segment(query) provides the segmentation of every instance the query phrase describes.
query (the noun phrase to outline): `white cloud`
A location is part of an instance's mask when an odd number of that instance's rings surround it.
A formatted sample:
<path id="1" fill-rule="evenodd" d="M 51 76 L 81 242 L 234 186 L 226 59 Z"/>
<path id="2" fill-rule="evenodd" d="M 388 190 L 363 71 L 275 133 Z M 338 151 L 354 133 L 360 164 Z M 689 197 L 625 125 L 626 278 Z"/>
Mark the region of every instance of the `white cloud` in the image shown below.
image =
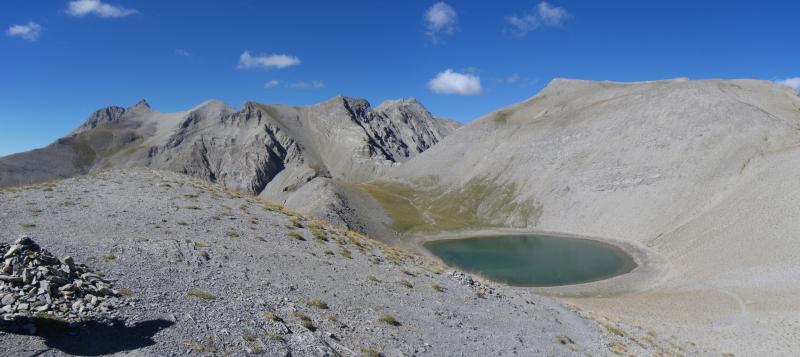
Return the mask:
<path id="1" fill-rule="evenodd" d="M 471 74 L 454 72 L 452 69 L 447 69 L 435 75 L 437 76 L 428 82 L 428 87 L 434 92 L 440 94 L 451 94 L 467 96 L 482 94 L 481 80 L 478 76 Z"/>
<path id="2" fill-rule="evenodd" d="M 249 51 L 245 51 L 240 56 L 238 67 L 240 69 L 251 69 L 260 68 L 264 69 L 279 68 L 284 68 L 292 66 L 299 65 L 301 62 L 298 57 L 282 54 L 266 55 L 252 56 Z"/>
<path id="3" fill-rule="evenodd" d="M 276 80 L 272 80 L 265 82 L 264 87 L 268 89 L 277 87 L 280 83 L 280 81 Z"/>
<path id="4" fill-rule="evenodd" d="M 513 84 L 518 82 L 523 79 L 522 78 L 520 75 L 515 73 L 516 74 L 513 74 L 504 79 L 504 82 L 508 84 Z"/>
<path id="5" fill-rule="evenodd" d="M 304 81 L 296 82 L 287 84 L 286 86 L 287 88 L 304 89 L 315 89 L 324 88 L 324 82 L 316 80 L 313 80 L 308 82 Z"/>
<path id="6" fill-rule="evenodd" d="M 569 16 L 568 12 L 564 8 L 553 6 L 546 2 L 542 2 L 537 5 L 537 10 L 542 23 L 548 26 L 560 26 Z"/>
<path id="7" fill-rule="evenodd" d="M 91 14 L 104 18 L 118 18 L 133 15 L 138 13 L 138 10 L 126 8 L 119 6 L 111 5 L 104 3 L 99 0 L 71 0 L 68 5 L 67 14 L 80 17 Z"/>
<path id="8" fill-rule="evenodd" d="M 425 13 L 424 17 L 426 25 L 426 34 L 430 41 L 437 44 L 441 39 L 441 35 L 453 35 L 458 29 L 457 25 L 458 19 L 457 14 L 453 7 L 443 2 L 438 2 L 429 8 Z"/>
<path id="9" fill-rule="evenodd" d="M 324 88 L 325 86 L 324 82 L 318 80 L 304 81 L 293 82 L 289 83 L 285 83 L 281 81 L 275 79 L 265 82 L 264 87 L 268 89 L 276 88 L 282 85 L 284 88 L 299 89 L 317 89 Z"/>
<path id="10" fill-rule="evenodd" d="M 789 78 L 775 81 L 776 84 L 787 86 L 793 89 L 797 92 L 800 93 L 800 77 L 792 77 L 794 78 Z"/>
<path id="11" fill-rule="evenodd" d="M 535 85 L 539 80 L 529 78 L 521 75 L 517 73 L 514 73 L 504 78 L 496 79 L 496 82 L 507 85 L 514 86 L 520 88 L 526 88 Z"/>
<path id="12" fill-rule="evenodd" d="M 13 25 L 8 28 L 6 34 L 12 37 L 18 37 L 30 41 L 35 41 L 39 39 L 41 35 L 42 31 L 42 27 L 37 23 L 30 20 L 27 24 L 19 25 Z"/>
<path id="13" fill-rule="evenodd" d="M 174 53 L 179 56 L 186 57 L 191 57 L 191 53 L 188 51 L 184 49 L 178 48 L 179 49 L 175 49 Z"/>
<path id="14" fill-rule="evenodd" d="M 535 11 L 531 14 L 525 14 L 520 16 L 516 15 L 511 15 L 506 17 L 506 21 L 511 27 L 510 29 L 511 33 L 517 36 L 524 36 L 530 32 L 542 27 L 555 26 L 561 26 L 565 20 L 571 17 L 565 8 L 554 6 L 546 2 L 540 2 L 536 7 Z"/>

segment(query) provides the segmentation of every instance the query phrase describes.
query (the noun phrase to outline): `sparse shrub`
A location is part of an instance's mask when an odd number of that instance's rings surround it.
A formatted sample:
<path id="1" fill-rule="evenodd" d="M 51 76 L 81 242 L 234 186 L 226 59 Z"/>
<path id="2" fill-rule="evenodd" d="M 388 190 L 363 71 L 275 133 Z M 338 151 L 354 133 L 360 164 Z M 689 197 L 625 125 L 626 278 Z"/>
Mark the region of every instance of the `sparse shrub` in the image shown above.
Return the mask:
<path id="1" fill-rule="evenodd" d="M 400 322 L 396 320 L 394 316 L 386 314 L 382 314 L 378 319 L 380 321 L 392 326 L 399 326 Z"/>
<path id="2" fill-rule="evenodd" d="M 112 254 L 107 254 L 109 255 L 103 255 L 102 257 L 105 261 L 109 261 L 116 260 L 117 257 L 116 256 Z"/>
<path id="3" fill-rule="evenodd" d="M 383 354 L 371 348 L 362 348 L 361 350 L 362 354 L 366 357 L 383 357 Z"/>
<path id="4" fill-rule="evenodd" d="M 328 309 L 328 305 L 325 302 L 318 299 L 315 299 L 307 301 L 307 305 L 310 306 L 315 307 L 319 309 Z"/>
<path id="5" fill-rule="evenodd" d="M 380 281 L 377 277 L 370 275 L 367 279 L 371 282 L 380 282 Z"/>
<path id="6" fill-rule="evenodd" d="M 269 331 L 265 334 L 273 340 L 279 342 L 285 342 L 285 341 L 284 337 L 277 333 L 270 331 Z"/>
<path id="7" fill-rule="evenodd" d="M 330 241 L 328 239 L 325 235 L 323 231 L 317 228 L 312 228 L 311 230 L 312 234 L 317 241 L 322 242 L 326 242 Z"/>
<path id="8" fill-rule="evenodd" d="M 352 253 L 348 250 L 344 248 L 342 248 L 340 252 L 340 256 L 341 255 L 346 258 L 350 259 L 354 259 L 352 257 Z"/>
<path id="9" fill-rule="evenodd" d="M 27 223 L 20 224 L 21 227 L 26 228 L 35 228 L 36 226 L 36 224 L 28 223 Z"/>
<path id="10" fill-rule="evenodd" d="M 205 353 L 214 353 L 218 352 L 218 348 L 216 346 L 214 342 L 211 338 L 209 338 L 203 341 L 184 341 L 184 345 L 192 349 L 193 352 L 202 354 Z"/>
<path id="11" fill-rule="evenodd" d="M 228 231 L 227 233 L 226 231 L 226 236 L 230 238 L 239 238 L 240 236 L 241 235 L 237 232 L 233 231 Z"/>
<path id="12" fill-rule="evenodd" d="M 610 332 L 621 337 L 625 337 L 625 332 L 621 329 L 615 326 L 609 325 L 605 325 L 606 329 Z"/>
<path id="13" fill-rule="evenodd" d="M 567 345 L 574 344 L 574 342 L 570 337 L 563 335 L 558 335 L 560 336 L 556 336 L 557 341 L 563 345 Z"/>
<path id="14" fill-rule="evenodd" d="M 202 242 L 196 241 L 194 243 L 194 247 L 198 249 L 208 248 L 208 245 Z"/>
<path id="15" fill-rule="evenodd" d="M 127 288 L 121 288 L 117 290 L 119 294 L 123 296 L 124 297 L 129 297 L 133 296 L 133 291 Z"/>
<path id="16" fill-rule="evenodd" d="M 438 292 L 444 292 L 444 289 L 438 284 L 434 283 L 432 284 L 431 285 L 432 289 Z"/>
<path id="17" fill-rule="evenodd" d="M 611 341 L 609 345 L 609 350 L 613 353 L 620 355 L 627 355 L 628 351 L 627 352 L 627 348 L 622 342 L 616 341 Z"/>
<path id="18" fill-rule="evenodd" d="M 334 252 L 330 250 L 327 250 L 323 253 L 326 255 L 332 256 L 336 254 Z"/>
<path id="19" fill-rule="evenodd" d="M 301 234 L 296 231 L 292 230 L 291 229 L 288 233 L 288 236 L 297 240 L 304 241 L 306 240 Z"/>
<path id="20" fill-rule="evenodd" d="M 303 224 L 300 219 L 301 218 L 294 216 L 296 217 L 291 217 L 290 220 L 291 225 L 298 228 L 303 228 Z"/>
<path id="21" fill-rule="evenodd" d="M 410 271 L 406 269 L 401 269 L 401 271 L 402 273 L 413 277 L 416 276 L 415 274 Z"/>
<path id="22" fill-rule="evenodd" d="M 413 288 L 413 284 L 409 281 L 407 280 L 403 280 L 399 283 L 403 286 L 410 289 L 411 288 Z"/>
<path id="23" fill-rule="evenodd" d="M 268 320 L 271 321 L 281 321 L 280 317 L 276 315 L 273 311 L 267 311 L 263 313 L 263 317 Z"/>
<path id="24" fill-rule="evenodd" d="M 249 331 L 245 331 L 242 335 L 242 339 L 248 342 L 254 342 L 258 339 L 257 338 L 253 333 Z"/>
<path id="25" fill-rule="evenodd" d="M 182 221 L 178 221 L 175 223 L 181 226 L 186 226 L 189 224 L 186 222 Z"/>
<path id="26" fill-rule="evenodd" d="M 194 199 L 198 197 L 196 194 L 185 194 L 182 196 L 186 199 Z"/>
<path id="27" fill-rule="evenodd" d="M 207 292 L 192 289 L 187 292 L 188 296 L 205 300 L 215 300 L 216 298 L 217 297 L 212 294 Z"/>
<path id="28" fill-rule="evenodd" d="M 301 325 L 307 329 L 312 332 L 316 330 L 316 328 L 313 324 L 313 322 L 310 317 L 300 312 L 295 310 L 292 314 L 299 319 L 301 323 Z"/>
<path id="29" fill-rule="evenodd" d="M 337 319 L 336 315 L 330 314 L 326 316 L 326 318 L 327 320 L 334 323 L 338 322 L 338 317 Z"/>

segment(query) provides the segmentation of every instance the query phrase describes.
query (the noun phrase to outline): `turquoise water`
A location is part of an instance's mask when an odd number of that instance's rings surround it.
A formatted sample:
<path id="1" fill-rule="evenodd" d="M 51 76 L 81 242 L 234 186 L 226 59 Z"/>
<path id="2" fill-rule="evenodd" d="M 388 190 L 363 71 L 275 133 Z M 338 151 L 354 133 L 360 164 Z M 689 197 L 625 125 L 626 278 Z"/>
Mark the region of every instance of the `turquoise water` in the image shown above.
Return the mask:
<path id="1" fill-rule="evenodd" d="M 557 286 L 584 283 L 605 279 L 632 271 L 636 266 L 634 260 L 620 249 L 607 244 L 589 240 L 532 235 L 504 235 L 498 236 L 432 241 L 423 244 L 429 251 L 450 265 L 491 280 L 517 286 Z"/>

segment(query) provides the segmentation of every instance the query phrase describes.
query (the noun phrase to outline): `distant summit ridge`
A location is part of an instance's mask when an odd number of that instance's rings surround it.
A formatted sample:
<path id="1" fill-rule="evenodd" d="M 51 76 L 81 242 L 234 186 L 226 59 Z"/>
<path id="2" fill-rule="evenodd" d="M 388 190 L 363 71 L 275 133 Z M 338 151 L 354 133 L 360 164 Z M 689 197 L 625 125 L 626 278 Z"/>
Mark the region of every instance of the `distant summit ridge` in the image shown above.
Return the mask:
<path id="1" fill-rule="evenodd" d="M 2 158 L 0 162 L 0 187 L 80 175 L 100 169 L 141 166 L 170 170 L 221 183 L 233 189 L 264 195 L 282 203 L 312 180 L 331 180 L 356 183 L 372 179 L 436 144 L 458 127 L 459 123 L 436 119 L 417 101 L 394 101 L 398 104 L 374 108 L 364 99 L 338 96 L 321 103 L 303 107 L 246 102 L 240 111 L 219 100 L 208 100 L 187 111 L 174 113 L 162 113 L 152 110 L 147 101 L 141 100 L 129 108 L 113 106 L 95 111 L 76 131 L 45 148 Z"/>

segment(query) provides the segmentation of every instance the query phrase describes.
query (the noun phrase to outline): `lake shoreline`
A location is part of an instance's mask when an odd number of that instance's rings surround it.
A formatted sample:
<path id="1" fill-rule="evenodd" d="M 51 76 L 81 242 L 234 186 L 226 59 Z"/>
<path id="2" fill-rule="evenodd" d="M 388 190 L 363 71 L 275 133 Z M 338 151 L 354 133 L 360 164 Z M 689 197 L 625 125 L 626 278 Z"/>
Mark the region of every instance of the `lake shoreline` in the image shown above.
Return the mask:
<path id="1" fill-rule="evenodd" d="M 402 244 L 416 253 L 445 265 L 450 266 L 440 258 L 428 250 L 423 244 L 434 241 L 474 238 L 522 235 L 531 235 L 587 241 L 620 250 L 632 258 L 636 266 L 629 272 L 598 281 L 577 284 L 545 287 L 515 286 L 488 279 L 479 275 L 473 274 L 485 281 L 503 285 L 513 289 L 519 289 L 556 297 L 607 297 L 637 291 L 645 290 L 656 286 L 669 271 L 667 263 L 653 251 L 639 244 L 615 239 L 587 236 L 561 232 L 553 232 L 531 229 L 498 228 L 442 232 L 426 235 L 415 235 L 402 238 Z"/>

